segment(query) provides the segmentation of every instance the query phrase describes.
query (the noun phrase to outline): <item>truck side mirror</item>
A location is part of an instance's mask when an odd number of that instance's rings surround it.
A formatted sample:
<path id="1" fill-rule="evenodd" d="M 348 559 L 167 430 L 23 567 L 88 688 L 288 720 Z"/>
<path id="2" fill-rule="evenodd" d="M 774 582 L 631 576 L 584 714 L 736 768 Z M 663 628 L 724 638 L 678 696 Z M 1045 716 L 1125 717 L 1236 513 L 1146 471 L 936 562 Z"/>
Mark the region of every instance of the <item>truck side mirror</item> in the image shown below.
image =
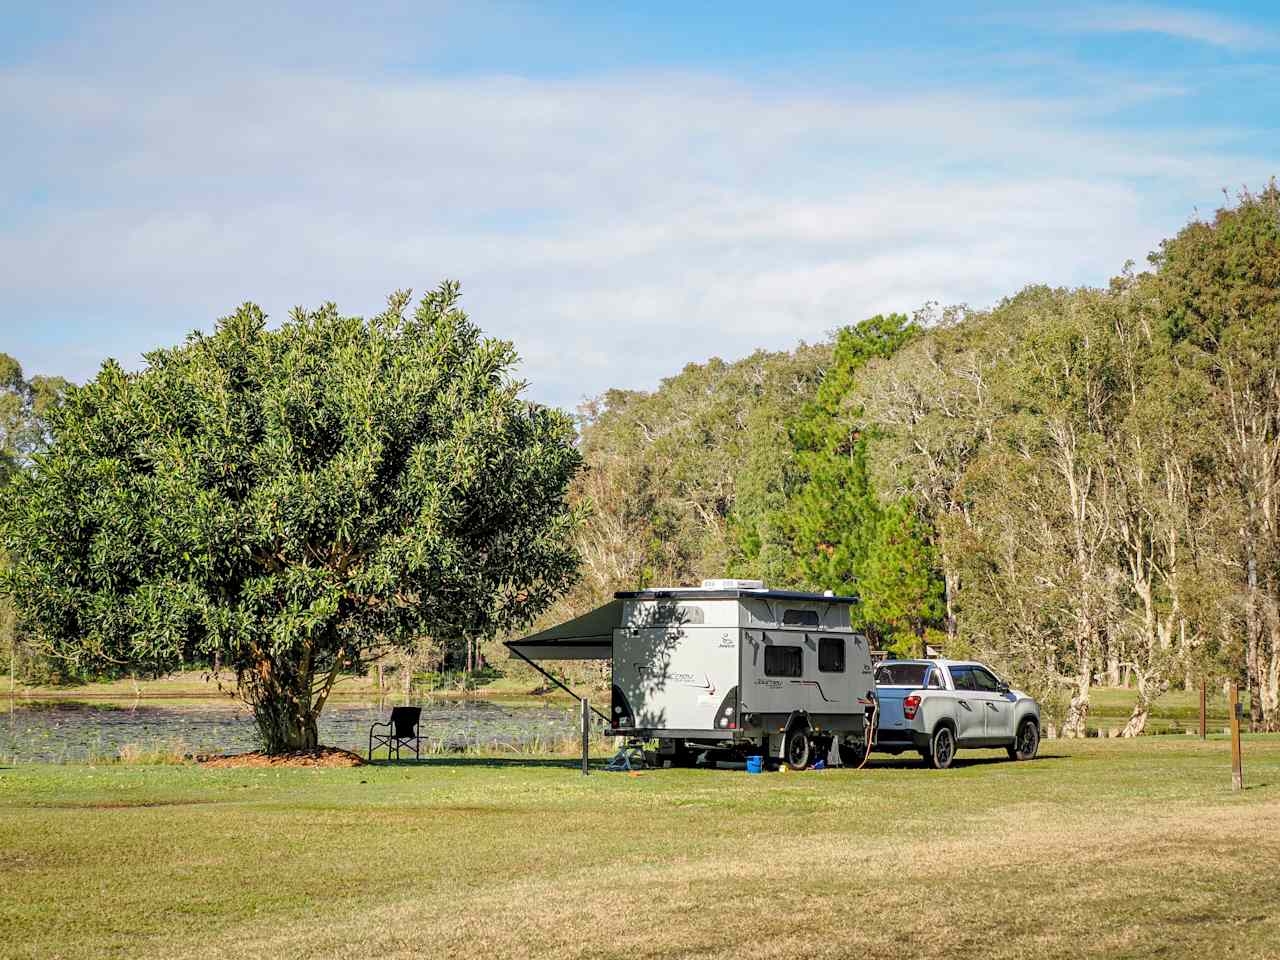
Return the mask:
<path id="1" fill-rule="evenodd" d="M 998 691 L 1003 694 L 1007 694 L 1011 689 L 1009 684 L 1003 680 L 998 683 Z"/>

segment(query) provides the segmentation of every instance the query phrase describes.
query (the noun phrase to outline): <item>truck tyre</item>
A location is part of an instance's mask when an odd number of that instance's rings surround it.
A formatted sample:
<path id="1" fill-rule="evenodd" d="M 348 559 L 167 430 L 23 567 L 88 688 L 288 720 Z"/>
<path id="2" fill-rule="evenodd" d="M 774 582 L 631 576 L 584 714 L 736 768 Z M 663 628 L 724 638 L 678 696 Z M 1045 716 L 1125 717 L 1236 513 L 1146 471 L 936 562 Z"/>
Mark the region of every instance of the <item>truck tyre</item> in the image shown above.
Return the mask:
<path id="1" fill-rule="evenodd" d="M 798 770 L 806 769 L 809 765 L 812 755 L 812 747 L 807 727 L 792 727 L 786 734 L 783 760 L 789 766 Z"/>
<path id="2" fill-rule="evenodd" d="M 941 724 L 935 730 L 930 742 L 930 747 L 928 753 L 924 754 L 924 759 L 927 764 L 935 769 L 945 769 L 949 767 L 955 755 L 956 746 L 955 735 L 951 728 L 945 724 Z"/>
<path id="3" fill-rule="evenodd" d="M 1027 716 L 1020 724 L 1014 741 L 1007 749 L 1010 760 L 1031 760 L 1037 755 L 1040 738 L 1038 723 L 1032 718 Z"/>

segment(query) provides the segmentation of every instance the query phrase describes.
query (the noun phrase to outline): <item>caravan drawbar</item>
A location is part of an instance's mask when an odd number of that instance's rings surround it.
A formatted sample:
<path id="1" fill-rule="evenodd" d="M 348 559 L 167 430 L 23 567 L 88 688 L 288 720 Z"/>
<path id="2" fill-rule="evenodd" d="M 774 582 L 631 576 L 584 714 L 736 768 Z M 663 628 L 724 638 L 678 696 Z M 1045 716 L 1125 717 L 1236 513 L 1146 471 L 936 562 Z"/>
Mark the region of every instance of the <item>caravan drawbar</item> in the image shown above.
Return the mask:
<path id="1" fill-rule="evenodd" d="M 666 587 L 616 593 L 613 601 L 577 619 L 507 645 L 526 660 L 611 659 L 612 689 L 607 735 L 659 741 L 658 756 L 681 765 L 704 751 L 739 756 L 757 753 L 802 768 L 818 758 L 858 763 L 865 755 L 876 691 L 867 638 L 851 629 L 852 597 L 768 589 L 758 580 L 705 580 L 700 587 Z"/>

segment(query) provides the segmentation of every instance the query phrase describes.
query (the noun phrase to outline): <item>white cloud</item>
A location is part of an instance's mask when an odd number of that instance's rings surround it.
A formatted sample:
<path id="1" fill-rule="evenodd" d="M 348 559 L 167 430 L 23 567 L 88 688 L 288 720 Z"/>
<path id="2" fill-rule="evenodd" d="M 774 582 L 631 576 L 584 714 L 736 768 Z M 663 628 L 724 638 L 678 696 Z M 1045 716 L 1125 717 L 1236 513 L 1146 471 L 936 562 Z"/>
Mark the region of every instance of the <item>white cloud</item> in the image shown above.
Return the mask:
<path id="1" fill-rule="evenodd" d="M 1093 8 L 1065 18 L 1066 23 L 1073 29 L 1096 32 L 1157 34 L 1234 50 L 1260 49 L 1277 45 L 1280 40 L 1275 33 L 1252 24 L 1205 12 L 1156 6 L 1123 5 Z"/>
<path id="2" fill-rule="evenodd" d="M 1102 282 L 1129 257 L 1140 257 L 1184 218 L 1150 202 L 1141 182 L 1159 181 L 1186 197 L 1266 171 L 1261 161 L 1161 135 L 1106 131 L 1090 121 L 1108 108 L 1100 99 L 1013 99 L 966 91 L 894 95 L 869 87 L 813 92 L 674 73 L 574 81 L 357 79 L 292 72 L 247 71 L 164 84 L 137 77 L 80 77 L 33 66 L 0 77 L 0 117 L 24 134 L 25 159 L 10 157 L 7 177 L 50 182 L 50 201 L 0 232 L 0 295 L 10 318 L 60 316 L 61 335 L 0 319 L 27 366 L 84 377 L 93 369 L 78 357 L 112 354 L 127 364 L 252 298 L 281 318 L 292 305 L 333 299 L 349 312 L 373 313 L 393 288 L 461 278 L 468 309 L 485 330 L 517 341 L 534 397 L 570 405 L 610 386 L 649 386 L 689 361 L 786 346 L 884 309 L 911 310 L 929 299 L 987 304 L 1029 282 Z M 1141 86 L 1110 91 L 1118 105 L 1144 95 Z"/>

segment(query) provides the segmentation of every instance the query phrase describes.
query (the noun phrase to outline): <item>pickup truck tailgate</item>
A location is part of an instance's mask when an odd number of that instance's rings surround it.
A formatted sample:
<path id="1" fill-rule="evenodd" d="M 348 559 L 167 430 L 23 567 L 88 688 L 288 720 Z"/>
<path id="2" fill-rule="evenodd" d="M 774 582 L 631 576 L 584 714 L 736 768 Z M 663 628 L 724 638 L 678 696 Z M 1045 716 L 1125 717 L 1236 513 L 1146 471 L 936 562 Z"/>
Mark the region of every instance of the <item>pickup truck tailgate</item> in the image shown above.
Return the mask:
<path id="1" fill-rule="evenodd" d="M 910 740 L 911 722 L 903 716 L 903 700 L 912 693 L 923 693 L 918 688 L 905 686 L 878 686 L 876 691 L 879 704 L 879 715 L 877 723 L 878 739 L 884 743 L 896 739 Z"/>

